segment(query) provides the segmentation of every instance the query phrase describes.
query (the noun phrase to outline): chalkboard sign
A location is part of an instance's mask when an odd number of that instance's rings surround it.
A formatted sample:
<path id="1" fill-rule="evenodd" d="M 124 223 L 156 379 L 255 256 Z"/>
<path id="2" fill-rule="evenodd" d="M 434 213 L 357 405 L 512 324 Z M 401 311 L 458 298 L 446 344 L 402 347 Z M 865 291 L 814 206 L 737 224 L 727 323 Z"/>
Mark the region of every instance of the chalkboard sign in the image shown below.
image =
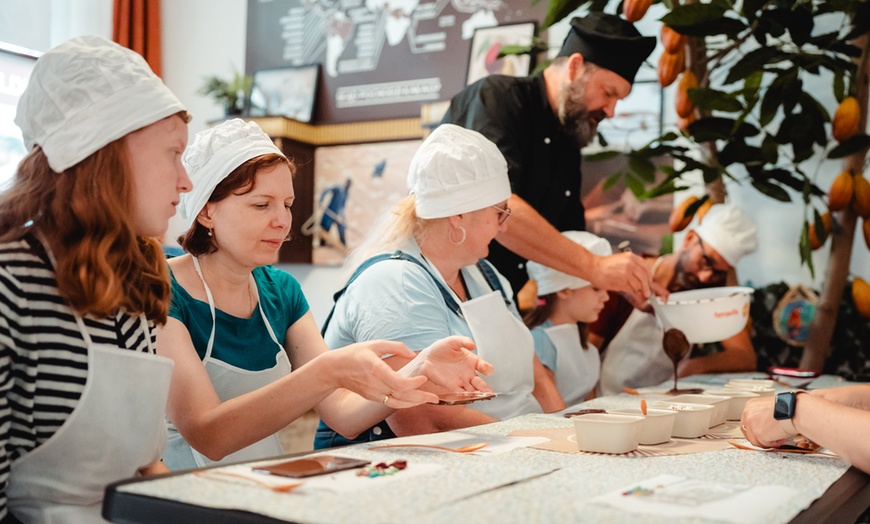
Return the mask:
<path id="1" fill-rule="evenodd" d="M 419 117 L 421 104 L 449 99 L 465 86 L 471 38 L 477 28 L 529 21 L 540 21 L 546 12 L 546 1 L 533 6 L 531 0 L 451 2 L 438 0 L 248 0 L 246 67 L 248 75 L 264 69 L 322 64 L 313 121 L 318 124 L 328 124 Z"/>

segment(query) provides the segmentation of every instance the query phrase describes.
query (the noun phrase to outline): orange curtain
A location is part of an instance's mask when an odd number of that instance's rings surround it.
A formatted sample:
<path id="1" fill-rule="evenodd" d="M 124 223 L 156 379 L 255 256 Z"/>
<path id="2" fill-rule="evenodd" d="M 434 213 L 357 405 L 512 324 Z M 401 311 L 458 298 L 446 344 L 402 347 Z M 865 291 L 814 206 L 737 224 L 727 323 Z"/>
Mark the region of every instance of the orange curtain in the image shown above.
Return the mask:
<path id="1" fill-rule="evenodd" d="M 160 0 L 114 0 L 113 21 L 113 40 L 119 44 L 142 54 L 156 75 L 160 76 L 162 67 L 161 50 Z"/>

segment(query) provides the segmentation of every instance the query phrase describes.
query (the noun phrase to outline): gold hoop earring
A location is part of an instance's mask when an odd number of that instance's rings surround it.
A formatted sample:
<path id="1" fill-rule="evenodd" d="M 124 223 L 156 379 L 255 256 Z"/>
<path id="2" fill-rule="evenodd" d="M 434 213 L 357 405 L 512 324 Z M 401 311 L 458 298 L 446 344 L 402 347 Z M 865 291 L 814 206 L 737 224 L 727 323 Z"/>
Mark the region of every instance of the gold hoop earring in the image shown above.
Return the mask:
<path id="1" fill-rule="evenodd" d="M 459 230 L 461 231 L 461 238 L 457 241 L 452 238 L 453 229 L 448 231 L 448 240 L 453 244 L 457 246 L 463 244 L 466 239 L 467 235 L 466 231 L 463 226 L 459 226 Z"/>

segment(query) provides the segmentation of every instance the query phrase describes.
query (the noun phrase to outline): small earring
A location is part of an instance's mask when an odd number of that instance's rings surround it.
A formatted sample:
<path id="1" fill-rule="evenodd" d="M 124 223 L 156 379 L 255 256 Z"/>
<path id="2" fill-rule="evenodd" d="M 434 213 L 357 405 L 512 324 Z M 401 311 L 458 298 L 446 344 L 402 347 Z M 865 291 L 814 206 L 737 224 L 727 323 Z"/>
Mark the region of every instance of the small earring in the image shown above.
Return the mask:
<path id="1" fill-rule="evenodd" d="M 214 236 L 213 235 L 212 229 L 210 228 L 208 228 L 207 235 L 210 237 Z"/>

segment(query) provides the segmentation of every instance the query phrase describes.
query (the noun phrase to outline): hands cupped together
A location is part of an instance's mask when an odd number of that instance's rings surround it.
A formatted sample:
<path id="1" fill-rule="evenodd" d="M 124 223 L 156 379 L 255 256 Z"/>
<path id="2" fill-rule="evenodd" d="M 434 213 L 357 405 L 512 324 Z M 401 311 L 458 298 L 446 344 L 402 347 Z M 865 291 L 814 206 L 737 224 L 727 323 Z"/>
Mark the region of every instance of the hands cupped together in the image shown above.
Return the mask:
<path id="1" fill-rule="evenodd" d="M 393 409 L 407 408 L 426 403 L 438 403 L 438 396 L 434 393 L 419 389 L 428 382 L 445 392 L 470 391 L 492 391 L 477 373 L 488 375 L 492 373 L 492 365 L 470 351 L 476 346 L 469 337 L 452 336 L 440 340 L 416 354 L 400 342 L 374 341 L 354 344 L 329 353 L 334 354 L 335 373 L 339 387 L 352 391 L 371 401 L 381 402 Z M 384 355 L 393 355 L 410 361 L 397 373 L 382 359 Z"/>

